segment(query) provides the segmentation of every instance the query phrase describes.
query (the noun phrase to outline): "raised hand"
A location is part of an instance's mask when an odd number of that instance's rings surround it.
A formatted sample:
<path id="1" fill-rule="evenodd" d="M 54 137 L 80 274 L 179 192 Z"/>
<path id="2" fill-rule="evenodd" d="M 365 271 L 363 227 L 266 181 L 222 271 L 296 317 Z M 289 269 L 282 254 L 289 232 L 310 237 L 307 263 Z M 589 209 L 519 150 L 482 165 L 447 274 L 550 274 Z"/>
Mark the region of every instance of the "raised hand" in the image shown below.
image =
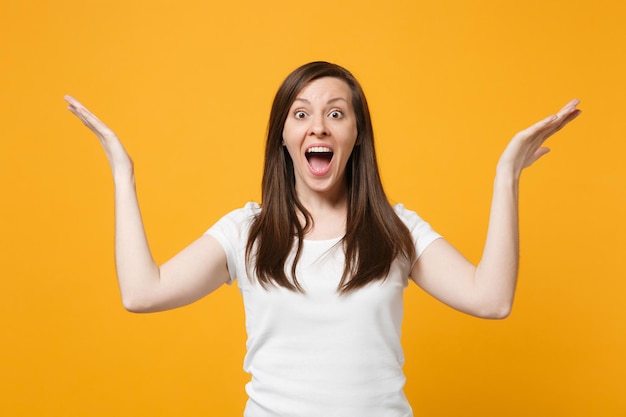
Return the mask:
<path id="1" fill-rule="evenodd" d="M 546 140 L 576 118 L 582 112 L 577 107 L 580 101 L 576 99 L 568 103 L 556 114 L 548 117 L 521 131 L 514 136 L 501 156 L 497 166 L 497 170 L 498 174 L 511 175 L 515 178 L 519 178 L 523 169 L 531 165 L 542 156 L 551 150 L 543 145 Z"/>
<path id="2" fill-rule="evenodd" d="M 133 164 L 131 159 L 118 138 L 114 132 L 85 107 L 77 100 L 71 96 L 67 95 L 63 98 L 68 102 L 68 109 L 82 121 L 98 138 L 104 149 L 110 164 L 114 177 L 121 175 L 132 175 L 133 168 Z"/>

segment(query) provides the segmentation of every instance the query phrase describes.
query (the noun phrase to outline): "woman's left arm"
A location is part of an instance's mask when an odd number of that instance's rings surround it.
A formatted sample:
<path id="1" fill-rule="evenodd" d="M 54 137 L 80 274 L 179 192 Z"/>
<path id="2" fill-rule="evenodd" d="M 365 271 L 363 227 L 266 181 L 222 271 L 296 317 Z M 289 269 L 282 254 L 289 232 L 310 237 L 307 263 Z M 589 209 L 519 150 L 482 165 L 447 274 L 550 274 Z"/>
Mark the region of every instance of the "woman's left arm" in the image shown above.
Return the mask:
<path id="1" fill-rule="evenodd" d="M 519 249 L 518 196 L 520 174 L 523 170 L 549 151 L 543 144 L 551 136 L 577 117 L 581 112 L 577 107 L 579 100 L 573 100 L 555 114 L 531 126 L 515 135 L 501 156 L 497 166 L 487 235 L 482 257 L 477 266 L 473 265 L 451 245 L 443 239 L 436 240 L 422 254 L 411 272 L 411 278 L 426 291 L 449 306 L 474 316 L 497 319 L 508 317 L 512 307 L 518 271 Z"/>

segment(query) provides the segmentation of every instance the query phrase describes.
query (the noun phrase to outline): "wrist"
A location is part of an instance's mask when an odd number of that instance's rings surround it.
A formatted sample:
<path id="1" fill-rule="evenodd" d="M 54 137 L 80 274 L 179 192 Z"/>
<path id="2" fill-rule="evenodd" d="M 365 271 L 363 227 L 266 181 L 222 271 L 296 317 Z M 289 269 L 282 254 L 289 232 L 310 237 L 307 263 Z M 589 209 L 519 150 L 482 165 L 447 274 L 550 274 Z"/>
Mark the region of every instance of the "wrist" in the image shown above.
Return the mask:
<path id="1" fill-rule="evenodd" d="M 494 188 L 504 188 L 516 190 L 519 188 L 519 174 L 517 174 L 511 170 L 503 171 L 505 170 L 497 170 L 494 180 Z"/>
<path id="2" fill-rule="evenodd" d="M 496 168 L 496 180 L 499 180 L 507 182 L 519 181 L 521 174 L 521 170 L 515 168 L 513 164 L 507 163 L 502 162 L 504 161 L 499 161 Z"/>
<path id="3" fill-rule="evenodd" d="M 131 164 L 130 166 L 123 167 L 117 168 L 112 170 L 113 178 L 115 185 L 118 186 L 124 184 L 134 184 L 134 171 Z"/>

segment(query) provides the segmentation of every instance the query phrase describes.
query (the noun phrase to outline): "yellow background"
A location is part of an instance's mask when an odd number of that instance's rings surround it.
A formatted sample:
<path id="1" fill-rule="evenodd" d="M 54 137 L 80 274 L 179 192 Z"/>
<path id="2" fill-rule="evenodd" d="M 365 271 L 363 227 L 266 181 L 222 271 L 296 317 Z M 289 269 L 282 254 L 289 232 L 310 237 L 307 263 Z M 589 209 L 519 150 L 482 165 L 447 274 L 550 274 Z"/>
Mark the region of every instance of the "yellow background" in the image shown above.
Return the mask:
<path id="1" fill-rule="evenodd" d="M 583 116 L 549 142 L 553 151 L 523 175 L 521 190 L 521 269 L 514 314 L 504 322 L 483 321 L 462 315 L 429 298 L 413 285 L 407 290 L 404 335 L 408 397 L 417 416 L 626 416 L 626 280 L 625 253 L 626 174 L 624 134 L 626 6 L 618 0 L 574 1 L 421 0 L 417 1 L 255 1 L 1 0 L 0 5 L 0 184 L 1 200 L 0 283 L 0 416 L 240 416 L 245 402 L 243 307 L 236 286 L 225 288 L 189 307 L 156 315 L 131 315 L 121 305 L 114 274 L 112 183 L 106 159 L 96 139 L 65 109 L 63 94 L 74 94 L 118 132 L 134 160 L 144 218 L 155 257 L 163 262 L 202 233 L 223 214 L 259 197 L 264 135 L 271 100 L 281 80 L 301 63 L 321 59 L 345 65 L 360 79 L 371 103 L 382 174 L 389 197 L 417 211 L 473 261 L 479 259 L 485 232 L 495 162 L 512 134 L 554 111 L 574 97 L 582 99 Z"/>

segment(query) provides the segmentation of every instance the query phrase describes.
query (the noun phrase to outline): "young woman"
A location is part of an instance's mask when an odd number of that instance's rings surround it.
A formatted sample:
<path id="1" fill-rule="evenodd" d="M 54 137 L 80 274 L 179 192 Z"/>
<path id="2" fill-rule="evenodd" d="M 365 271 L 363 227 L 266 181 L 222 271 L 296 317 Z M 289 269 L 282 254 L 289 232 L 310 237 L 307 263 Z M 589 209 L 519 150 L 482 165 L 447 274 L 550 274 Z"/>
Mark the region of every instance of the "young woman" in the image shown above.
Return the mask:
<path id="1" fill-rule="evenodd" d="M 281 416 L 409 417 L 413 414 L 404 394 L 403 355 L 399 340 L 403 311 L 402 296 L 409 279 L 449 306 L 477 317 L 503 318 L 510 314 L 518 271 L 518 185 L 521 172 L 549 150 L 542 143 L 580 114 L 575 99 L 555 114 L 516 134 L 497 163 L 489 227 L 483 255 L 477 267 L 470 263 L 415 213 L 399 205 L 391 206 L 386 199 L 378 173 L 370 115 L 364 93 L 355 78 L 344 68 L 325 62 L 312 62 L 292 71 L 278 90 L 270 114 L 262 189 L 262 205 L 251 203 L 224 216 L 205 234 L 160 267 L 153 260 L 146 240 L 135 189 L 132 161 L 113 132 L 76 100 L 68 95 L 69 109 L 98 136 L 108 157 L 115 182 L 116 242 L 116 266 L 124 307 L 133 312 L 161 311 L 186 305 L 237 279 L 244 301 L 248 339 L 244 367 L 252 376 L 246 387 L 249 398 L 244 415 L 248 417 Z"/>

